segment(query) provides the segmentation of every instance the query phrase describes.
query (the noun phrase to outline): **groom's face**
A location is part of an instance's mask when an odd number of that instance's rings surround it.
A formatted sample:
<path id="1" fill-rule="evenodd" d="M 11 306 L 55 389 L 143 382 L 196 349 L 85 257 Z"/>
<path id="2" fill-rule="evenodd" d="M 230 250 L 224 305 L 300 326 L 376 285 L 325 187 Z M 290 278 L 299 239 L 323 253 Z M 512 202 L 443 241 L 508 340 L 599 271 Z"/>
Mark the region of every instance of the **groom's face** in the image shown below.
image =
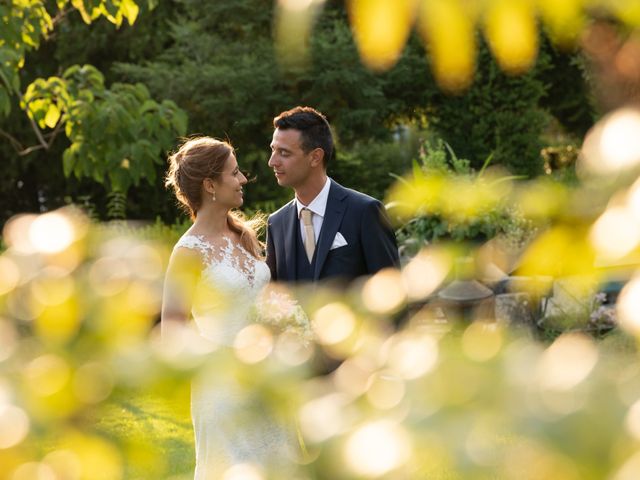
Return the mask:
<path id="1" fill-rule="evenodd" d="M 271 155 L 268 164 L 274 171 L 277 181 L 280 186 L 291 187 L 295 189 L 304 184 L 312 173 L 311 163 L 312 161 L 311 155 L 304 152 L 302 148 L 301 135 L 300 131 L 293 129 L 288 129 L 282 130 L 276 127 L 271 144 Z"/>

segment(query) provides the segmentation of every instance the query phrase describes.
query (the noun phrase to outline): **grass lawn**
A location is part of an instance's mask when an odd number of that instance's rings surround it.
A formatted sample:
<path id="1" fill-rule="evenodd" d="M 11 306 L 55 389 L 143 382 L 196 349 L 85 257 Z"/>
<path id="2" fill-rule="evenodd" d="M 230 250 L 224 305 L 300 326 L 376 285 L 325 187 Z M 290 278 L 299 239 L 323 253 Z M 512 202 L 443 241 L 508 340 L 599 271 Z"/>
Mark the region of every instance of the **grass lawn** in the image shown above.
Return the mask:
<path id="1" fill-rule="evenodd" d="M 124 480 L 163 479 L 180 480 L 192 479 L 195 461 L 193 431 L 188 408 L 188 399 L 180 401 L 164 399 L 149 395 L 142 395 L 138 397 L 119 397 L 102 407 L 97 416 L 95 429 L 117 443 L 124 455 Z"/>

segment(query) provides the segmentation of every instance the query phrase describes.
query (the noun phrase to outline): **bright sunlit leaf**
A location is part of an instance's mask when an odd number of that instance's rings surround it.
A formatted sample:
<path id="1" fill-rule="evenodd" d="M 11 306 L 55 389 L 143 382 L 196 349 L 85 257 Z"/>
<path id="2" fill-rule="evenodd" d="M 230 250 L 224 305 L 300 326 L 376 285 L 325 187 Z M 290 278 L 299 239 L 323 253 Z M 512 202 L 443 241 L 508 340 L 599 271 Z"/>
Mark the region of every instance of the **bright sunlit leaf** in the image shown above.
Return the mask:
<path id="1" fill-rule="evenodd" d="M 287 68 L 306 66 L 309 60 L 308 53 L 309 41 L 313 26 L 325 0 L 278 0 L 275 21 L 275 42 L 279 61 Z"/>
<path id="2" fill-rule="evenodd" d="M 583 0 L 537 0 L 540 11 L 544 22 L 553 40 L 564 45 L 571 44 L 576 40 L 584 25 L 585 18 L 582 12 Z"/>
<path id="3" fill-rule="evenodd" d="M 72 296 L 59 303 L 51 305 L 44 305 L 40 314 L 35 320 L 35 330 L 38 335 L 43 341 L 54 344 L 64 344 L 73 338 L 77 333 L 80 327 L 81 321 L 81 310 L 78 296 Z"/>
<path id="4" fill-rule="evenodd" d="M 440 211 L 442 202 L 448 187 L 447 181 L 443 176 L 435 175 L 428 175 L 430 176 L 411 179 L 406 181 L 396 182 L 389 194 L 390 204 L 390 211 L 404 219 L 408 219 L 418 214 L 423 214 L 436 213 Z"/>
<path id="5" fill-rule="evenodd" d="M 640 26 L 640 2 L 627 0 L 609 0 L 608 5 L 612 10 L 621 20 L 629 25 L 637 27 Z"/>
<path id="6" fill-rule="evenodd" d="M 398 59 L 404 47 L 412 27 L 418 4 L 417 0 L 350 0 L 348 4 L 353 32 L 362 60 L 366 65 L 375 70 L 385 70 L 393 66 Z"/>
<path id="7" fill-rule="evenodd" d="M 49 108 L 45 116 L 44 121 L 45 125 L 50 128 L 54 128 L 60 119 L 61 113 L 57 106 L 52 103 Z"/>
<path id="8" fill-rule="evenodd" d="M 130 25 L 133 25 L 137 18 L 139 12 L 139 8 L 137 4 L 132 0 L 122 0 L 121 7 L 120 7 L 124 15 L 127 19 Z"/>
<path id="9" fill-rule="evenodd" d="M 541 234 L 526 250 L 523 256 L 518 270 L 519 274 L 533 276 L 540 275 L 547 276 L 591 275 L 594 271 L 595 251 L 588 240 L 587 233 L 583 228 L 579 228 L 559 225 Z"/>
<path id="10" fill-rule="evenodd" d="M 473 78 L 475 67 L 476 48 L 474 20 L 461 0 L 427 0 L 422 2 L 420 13 L 420 29 L 428 46 L 429 53 L 432 58 L 435 77 L 442 88 L 449 91 L 458 92 L 469 86 Z"/>
<path id="11" fill-rule="evenodd" d="M 485 33 L 492 51 L 502 69 L 509 73 L 516 74 L 521 73 L 530 68 L 537 56 L 538 42 L 538 35 L 533 0 L 493 0 L 485 12 Z"/>

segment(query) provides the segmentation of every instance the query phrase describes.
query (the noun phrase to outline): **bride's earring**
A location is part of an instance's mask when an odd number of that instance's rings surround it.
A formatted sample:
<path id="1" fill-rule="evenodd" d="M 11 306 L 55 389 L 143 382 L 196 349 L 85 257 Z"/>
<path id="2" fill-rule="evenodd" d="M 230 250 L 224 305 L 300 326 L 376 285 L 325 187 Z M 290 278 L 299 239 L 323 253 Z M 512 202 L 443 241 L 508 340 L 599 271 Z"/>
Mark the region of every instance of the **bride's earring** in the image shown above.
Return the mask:
<path id="1" fill-rule="evenodd" d="M 215 190 L 212 194 L 212 201 L 214 201 L 215 203 L 216 199 Z"/>

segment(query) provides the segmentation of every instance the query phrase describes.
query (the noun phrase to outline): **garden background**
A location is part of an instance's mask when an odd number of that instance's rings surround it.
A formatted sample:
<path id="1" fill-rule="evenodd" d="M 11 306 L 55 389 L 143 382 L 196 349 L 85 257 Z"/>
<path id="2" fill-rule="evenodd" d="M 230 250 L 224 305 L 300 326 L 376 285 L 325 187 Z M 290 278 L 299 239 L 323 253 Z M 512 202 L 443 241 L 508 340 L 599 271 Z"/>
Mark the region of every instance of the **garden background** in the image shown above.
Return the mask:
<path id="1" fill-rule="evenodd" d="M 283 416 L 297 419 L 300 478 L 636 478 L 640 473 L 640 377 L 635 340 L 640 331 L 640 282 L 635 275 L 640 237 L 640 115 L 637 106 L 640 83 L 640 9 L 635 1 L 434 0 L 264 1 L 13 0 L 0 6 L 0 153 L 6 173 L 0 179 L 0 223 L 4 228 L 0 259 L 0 479 L 190 478 L 193 456 L 188 413 L 189 380 L 205 367 L 235 372 L 241 384 Z M 290 199 L 293 192 L 278 187 L 267 165 L 273 116 L 297 104 L 314 106 L 326 114 L 337 137 L 337 158 L 329 168 L 331 178 L 385 201 L 397 229 L 404 266 L 402 272 L 383 272 L 344 291 L 294 291 L 310 317 L 316 340 L 312 346 L 256 323 L 241 334 L 231 357 L 196 341 L 188 327 L 175 331 L 170 346 L 156 341 L 163 272 L 172 245 L 189 223 L 163 184 L 167 155 L 185 135 L 202 134 L 229 139 L 236 147 L 239 165 L 256 179 L 246 187 L 244 211 L 270 213 Z M 455 281 L 481 282 L 496 294 L 524 295 L 530 307 L 508 325 L 476 309 L 464 320 L 443 317 L 444 310 L 431 302 Z M 278 478 L 278 473 L 242 464 L 230 467 L 224 479 Z M 325 354 L 343 362 L 333 376 L 313 377 L 313 358 Z"/>

